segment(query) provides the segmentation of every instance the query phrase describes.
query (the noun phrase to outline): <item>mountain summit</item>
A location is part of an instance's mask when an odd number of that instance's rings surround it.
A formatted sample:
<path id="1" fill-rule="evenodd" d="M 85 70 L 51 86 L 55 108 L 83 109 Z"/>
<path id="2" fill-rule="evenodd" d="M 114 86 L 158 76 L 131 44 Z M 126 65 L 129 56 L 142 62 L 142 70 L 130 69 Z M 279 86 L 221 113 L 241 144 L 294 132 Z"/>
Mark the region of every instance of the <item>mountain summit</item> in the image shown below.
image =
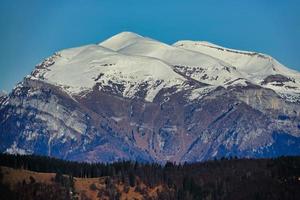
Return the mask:
<path id="1" fill-rule="evenodd" d="M 48 155 L 71 160 L 95 162 L 101 161 L 106 162 L 121 160 L 193 162 L 225 156 L 256 157 L 271 157 L 281 155 L 300 155 L 300 73 L 287 68 L 271 57 L 260 53 L 236 50 L 223 47 L 207 42 L 182 40 L 170 45 L 130 32 L 122 32 L 98 44 L 89 45 L 64 50 L 57 52 L 37 65 L 30 75 L 26 76 L 23 81 L 16 86 L 10 94 L 0 96 L 0 151 L 4 152 Z"/>

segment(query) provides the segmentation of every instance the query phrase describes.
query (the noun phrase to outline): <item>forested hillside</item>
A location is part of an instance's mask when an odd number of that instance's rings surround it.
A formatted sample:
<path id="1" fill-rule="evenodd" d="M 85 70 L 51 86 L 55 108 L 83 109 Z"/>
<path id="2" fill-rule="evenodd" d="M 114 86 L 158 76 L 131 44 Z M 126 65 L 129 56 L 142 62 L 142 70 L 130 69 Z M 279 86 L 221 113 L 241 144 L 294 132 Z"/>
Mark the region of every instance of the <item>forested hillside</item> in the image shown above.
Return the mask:
<path id="1" fill-rule="evenodd" d="M 171 163 L 167 163 L 163 166 L 156 164 L 143 164 L 136 162 L 121 162 L 110 164 L 91 164 L 65 161 L 53 158 L 30 155 L 23 156 L 0 154 L 0 165 L 10 167 L 16 169 L 21 169 L 39 172 L 56 173 L 53 179 L 54 184 L 50 186 L 30 180 L 30 182 L 20 183 L 15 187 L 9 187 L 7 183 L 2 182 L 0 195 L 6 195 L 1 197 L 7 197 L 11 194 L 11 199 L 27 199 L 19 196 L 21 191 L 36 190 L 28 195 L 48 193 L 60 194 L 61 199 L 85 199 L 77 194 L 74 188 L 74 177 L 86 179 L 103 178 L 103 182 L 104 188 L 100 189 L 93 184 L 89 185 L 91 190 L 98 192 L 98 199 L 122 199 L 122 193 L 128 192 L 132 188 L 141 195 L 136 199 L 156 199 L 167 200 L 182 199 L 186 200 L 193 199 L 293 199 L 299 199 L 300 195 L 300 157 L 282 157 L 274 159 L 238 159 L 234 158 L 209 161 L 202 163 L 198 163 L 179 165 Z M 149 191 L 153 192 L 153 188 L 157 188 L 154 195 L 150 196 Z M 1 180 L 6 175 L 1 172 Z M 58 197 L 52 195 L 54 200 Z M 123 189 L 119 189 L 121 184 Z"/>

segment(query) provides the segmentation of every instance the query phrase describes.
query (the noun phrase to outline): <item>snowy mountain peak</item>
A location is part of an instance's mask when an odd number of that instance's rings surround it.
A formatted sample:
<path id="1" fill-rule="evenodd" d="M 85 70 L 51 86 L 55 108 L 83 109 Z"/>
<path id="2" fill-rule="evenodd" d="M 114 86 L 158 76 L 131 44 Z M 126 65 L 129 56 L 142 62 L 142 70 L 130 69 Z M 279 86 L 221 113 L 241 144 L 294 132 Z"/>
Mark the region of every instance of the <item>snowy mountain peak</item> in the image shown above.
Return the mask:
<path id="1" fill-rule="evenodd" d="M 173 46 L 184 49 L 199 52 L 221 60 L 226 63 L 227 63 L 236 68 L 239 72 L 243 74 L 246 79 L 251 82 L 258 85 L 271 89 L 275 91 L 281 96 L 290 96 L 299 98 L 300 94 L 300 73 L 296 71 L 290 69 L 286 67 L 270 56 L 261 53 L 246 51 L 237 50 L 224 47 L 207 42 L 202 41 L 198 41 L 182 40 L 184 41 L 179 41 L 173 44 Z"/>
<path id="2" fill-rule="evenodd" d="M 170 45 L 130 32 L 122 32 L 106 40 L 98 45 L 89 45 L 60 51 L 42 62 L 32 74 L 32 79 L 40 79 L 61 87 L 72 94 L 76 94 L 85 93 L 92 90 L 97 84 L 100 89 L 122 85 L 122 90 L 116 92 L 124 97 L 133 98 L 141 86 L 147 85 L 147 94 L 144 99 L 151 102 L 157 93 L 163 88 L 176 86 L 179 89 L 184 88 L 187 81 L 191 80 L 213 86 L 217 86 L 228 87 L 229 85 L 238 84 L 246 85 L 249 83 L 274 90 L 282 97 L 292 97 L 292 99 L 300 99 L 300 77 L 299 73 L 287 68 L 271 57 L 263 54 L 226 48 L 208 42 L 200 41 L 179 41 L 172 45 Z"/>
<path id="3" fill-rule="evenodd" d="M 115 35 L 100 43 L 99 45 L 113 50 L 117 51 L 125 47 L 133 44 L 139 41 L 144 40 L 151 40 L 135 33 L 131 32 L 122 32 L 120 33 Z"/>
<path id="4" fill-rule="evenodd" d="M 253 74 L 257 75 L 261 74 L 263 76 L 276 73 L 286 71 L 284 72 L 293 71 L 288 69 L 281 64 L 269 55 L 264 54 L 256 52 L 238 50 L 224 47 L 205 41 L 197 41 L 184 40 L 176 42 L 173 46 L 198 52 L 206 54 L 219 59 L 227 63 L 232 65 L 240 70 L 245 72 L 249 74 Z"/>
<path id="5" fill-rule="evenodd" d="M 38 79 L 60 87 L 72 95 L 83 95 L 91 91 L 97 86 L 98 89 L 103 91 L 111 88 L 115 94 L 117 94 L 127 98 L 133 98 L 140 89 L 142 87 L 146 87 L 145 101 L 153 101 L 157 93 L 163 88 L 183 85 L 186 80 L 183 76 L 173 71 L 171 66 L 160 60 L 148 57 L 122 54 L 102 46 L 98 45 L 88 45 L 82 47 L 63 50 L 50 57 L 37 66 L 36 70 L 32 74 L 31 79 Z"/>

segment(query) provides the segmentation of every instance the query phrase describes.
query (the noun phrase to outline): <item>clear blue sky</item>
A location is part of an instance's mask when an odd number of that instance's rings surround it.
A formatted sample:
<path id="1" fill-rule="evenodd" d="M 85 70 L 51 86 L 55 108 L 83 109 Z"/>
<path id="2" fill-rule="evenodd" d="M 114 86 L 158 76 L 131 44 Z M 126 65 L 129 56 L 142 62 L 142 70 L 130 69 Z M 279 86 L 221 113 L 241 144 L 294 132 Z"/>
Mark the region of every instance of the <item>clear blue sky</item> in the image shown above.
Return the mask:
<path id="1" fill-rule="evenodd" d="M 170 44 L 181 39 L 204 40 L 228 47 L 266 53 L 271 55 L 287 66 L 300 71 L 300 1 L 293 0 L 190 0 L 80 0 L 0 0 L 0 90 L 9 90 L 26 75 L 32 71 L 35 65 L 58 50 L 93 43 L 97 43 L 121 31 L 130 31 L 154 38 Z"/>

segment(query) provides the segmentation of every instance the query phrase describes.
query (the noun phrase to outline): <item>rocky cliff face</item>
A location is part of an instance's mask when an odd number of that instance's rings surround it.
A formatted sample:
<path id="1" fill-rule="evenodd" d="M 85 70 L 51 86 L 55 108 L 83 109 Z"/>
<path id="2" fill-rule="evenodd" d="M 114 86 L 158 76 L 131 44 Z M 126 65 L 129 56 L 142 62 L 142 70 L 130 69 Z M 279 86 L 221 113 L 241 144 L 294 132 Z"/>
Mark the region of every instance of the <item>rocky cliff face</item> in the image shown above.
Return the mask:
<path id="1" fill-rule="evenodd" d="M 36 66 L 33 72 L 17 85 L 9 95 L 1 95 L 0 100 L 0 151 L 11 153 L 32 153 L 52 156 L 72 160 L 95 162 L 110 162 L 123 159 L 163 162 L 167 161 L 186 162 L 200 161 L 225 156 L 258 157 L 271 157 L 281 155 L 300 155 L 300 74 L 286 68 L 272 58 L 262 54 L 232 50 L 207 43 L 181 41 L 171 46 L 131 33 L 121 33 L 97 45 L 92 45 L 60 51 Z"/>

